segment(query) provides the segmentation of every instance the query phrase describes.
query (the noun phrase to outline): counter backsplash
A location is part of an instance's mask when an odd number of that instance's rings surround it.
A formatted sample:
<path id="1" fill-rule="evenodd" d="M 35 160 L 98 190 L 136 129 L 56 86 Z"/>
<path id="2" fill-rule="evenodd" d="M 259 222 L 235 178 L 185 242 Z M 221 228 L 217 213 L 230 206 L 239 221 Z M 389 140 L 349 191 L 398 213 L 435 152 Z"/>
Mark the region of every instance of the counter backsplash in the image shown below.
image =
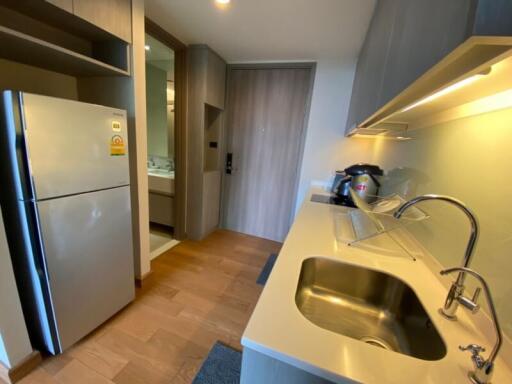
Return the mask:
<path id="1" fill-rule="evenodd" d="M 479 220 L 481 231 L 471 266 L 488 280 L 493 293 L 504 330 L 508 337 L 512 337 L 512 307 L 510 299 L 512 292 L 512 212 L 512 183 L 509 179 L 512 154 L 510 147 L 512 140 L 512 108 L 453 121 L 411 132 L 412 141 L 396 141 L 381 139 L 365 139 L 349 138 L 342 145 L 362 145 L 368 147 L 368 140 L 372 141 L 370 148 L 361 159 L 351 159 L 379 164 L 387 173 L 381 193 L 398 192 L 407 199 L 426 193 L 446 194 L 462 200 L 475 212 Z M 462 212 L 448 205 L 436 201 L 423 203 L 422 207 L 430 213 L 431 218 L 427 221 L 410 226 L 410 232 L 445 266 L 458 266 L 461 262 L 469 234 L 469 225 Z"/>

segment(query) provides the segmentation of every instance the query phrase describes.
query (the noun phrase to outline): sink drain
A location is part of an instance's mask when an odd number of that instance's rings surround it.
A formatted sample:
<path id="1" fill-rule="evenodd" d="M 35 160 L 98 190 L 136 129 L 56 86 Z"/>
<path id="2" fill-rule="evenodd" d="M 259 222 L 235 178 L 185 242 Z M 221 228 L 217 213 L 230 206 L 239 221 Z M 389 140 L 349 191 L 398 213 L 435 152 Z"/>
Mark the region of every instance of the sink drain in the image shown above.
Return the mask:
<path id="1" fill-rule="evenodd" d="M 359 340 L 367 344 L 371 345 L 388 350 L 393 350 L 389 344 L 382 340 L 376 337 L 370 336 L 365 336 Z"/>

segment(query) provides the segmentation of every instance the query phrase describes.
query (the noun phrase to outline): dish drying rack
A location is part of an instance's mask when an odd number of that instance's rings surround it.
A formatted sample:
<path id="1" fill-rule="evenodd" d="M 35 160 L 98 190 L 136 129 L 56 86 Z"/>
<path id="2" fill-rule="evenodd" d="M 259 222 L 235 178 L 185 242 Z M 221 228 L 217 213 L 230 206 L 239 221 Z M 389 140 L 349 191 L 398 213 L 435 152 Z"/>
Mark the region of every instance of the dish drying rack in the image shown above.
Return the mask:
<path id="1" fill-rule="evenodd" d="M 375 200 L 369 204 L 365 201 L 352 189 L 349 190 L 353 201 L 357 208 L 349 209 L 336 215 L 335 223 L 336 237 L 338 241 L 351 245 L 400 228 L 428 219 L 430 216 L 422 210 L 414 206 L 407 209 L 402 215 L 400 219 L 397 219 L 392 215 L 407 201 L 396 193 L 384 197 L 372 196 Z"/>

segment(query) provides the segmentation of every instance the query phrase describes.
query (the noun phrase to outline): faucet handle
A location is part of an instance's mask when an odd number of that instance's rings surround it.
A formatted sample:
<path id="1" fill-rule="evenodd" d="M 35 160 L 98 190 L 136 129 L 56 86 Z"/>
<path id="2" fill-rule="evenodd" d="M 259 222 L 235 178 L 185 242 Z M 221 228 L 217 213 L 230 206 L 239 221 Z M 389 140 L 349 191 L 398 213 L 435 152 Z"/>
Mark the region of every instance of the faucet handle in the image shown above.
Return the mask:
<path id="1" fill-rule="evenodd" d="M 478 299 L 482 290 L 479 286 L 478 288 L 476 288 L 472 298 L 470 299 L 464 296 L 459 296 L 457 299 L 459 302 L 461 304 L 473 313 L 473 314 L 478 312 L 480 308 L 480 306 L 478 303 Z"/>
<path id="2" fill-rule="evenodd" d="M 475 290 L 472 300 L 472 301 L 476 303 L 477 302 L 481 292 L 481 287 L 477 287 Z"/>
<path id="3" fill-rule="evenodd" d="M 461 351 L 470 351 L 472 355 L 471 358 L 473 362 L 476 369 L 482 369 L 486 363 L 485 359 L 480 355 L 480 352 L 485 352 L 485 348 L 481 346 L 474 344 L 470 344 L 466 347 L 462 346 L 458 346 Z M 487 381 L 482 381 L 482 383 L 487 383 Z"/>
<path id="4" fill-rule="evenodd" d="M 463 351 L 470 351 L 472 354 L 472 356 L 476 356 L 480 355 L 480 352 L 485 352 L 485 348 L 476 344 L 469 344 L 469 345 L 465 347 L 461 345 L 459 347 L 460 350 Z"/>
<path id="5" fill-rule="evenodd" d="M 482 287 L 477 287 L 475 290 L 475 291 L 471 300 L 473 303 L 477 304 L 476 308 L 475 308 L 474 312 L 479 311 L 477 310 L 481 307 L 478 304 L 478 300 L 482 289 L 480 288 Z"/>

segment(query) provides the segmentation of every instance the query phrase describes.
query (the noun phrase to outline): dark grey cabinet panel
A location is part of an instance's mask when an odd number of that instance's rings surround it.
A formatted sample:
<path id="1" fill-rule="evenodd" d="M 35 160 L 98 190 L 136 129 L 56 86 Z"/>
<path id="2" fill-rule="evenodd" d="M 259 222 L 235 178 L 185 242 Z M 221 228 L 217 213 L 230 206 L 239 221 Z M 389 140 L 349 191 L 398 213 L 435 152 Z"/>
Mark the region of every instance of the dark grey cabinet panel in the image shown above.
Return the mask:
<path id="1" fill-rule="evenodd" d="M 496 36 L 508 36 L 512 35 L 512 0 L 478 0 L 474 16 L 472 33 L 473 35 Z"/>
<path id="2" fill-rule="evenodd" d="M 376 108 L 371 113 L 396 96 L 429 69 L 437 63 L 467 38 L 467 22 L 472 11 L 471 1 L 465 0 L 400 0 L 400 5 L 397 9 L 389 50 L 385 67 L 385 73 Z"/>
<path id="3" fill-rule="evenodd" d="M 363 45 L 359 58 L 354 81 L 347 126 L 347 130 L 359 123 L 366 117 L 370 115 L 377 109 L 379 101 L 379 96 L 385 74 L 385 63 L 389 49 L 393 30 L 394 20 L 399 2 L 399 0 L 387 0 L 378 2 Z"/>
<path id="4" fill-rule="evenodd" d="M 357 65 L 346 129 L 346 133 L 362 123 L 399 94 L 471 36 L 512 36 L 512 0 L 379 0 L 376 7 Z"/>

